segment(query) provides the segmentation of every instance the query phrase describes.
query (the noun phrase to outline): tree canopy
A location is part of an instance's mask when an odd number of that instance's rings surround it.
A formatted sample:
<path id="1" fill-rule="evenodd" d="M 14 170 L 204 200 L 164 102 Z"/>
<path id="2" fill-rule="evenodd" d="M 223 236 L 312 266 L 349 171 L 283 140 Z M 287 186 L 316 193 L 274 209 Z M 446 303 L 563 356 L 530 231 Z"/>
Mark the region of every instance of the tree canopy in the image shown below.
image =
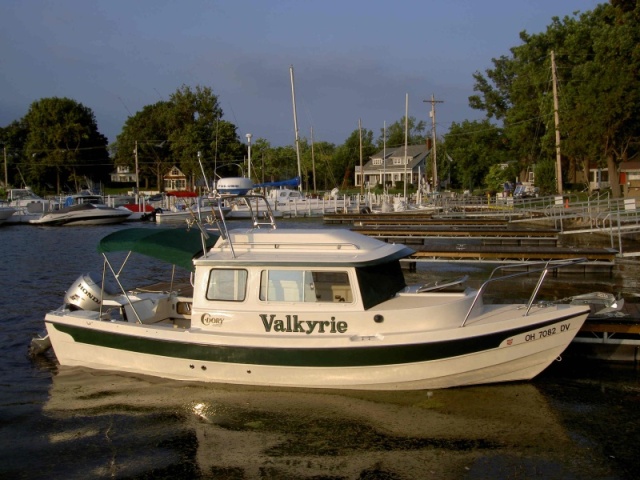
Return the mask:
<path id="1" fill-rule="evenodd" d="M 545 32 L 533 35 L 523 32 L 520 36 L 522 44 L 511 49 L 511 55 L 493 59 L 493 68 L 487 70 L 484 75 L 478 72 L 474 73 L 476 95 L 469 98 L 470 107 L 486 111 L 487 118 L 501 121 L 513 157 L 519 161 L 523 170 L 532 167 L 534 163 L 552 159 L 555 154 L 555 137 L 554 112 L 551 82 L 551 51 L 556 54 L 556 76 L 559 87 L 559 108 L 563 180 L 571 182 L 577 169 L 587 170 L 590 165 L 608 166 L 611 179 L 617 179 L 617 166 L 623 161 L 637 154 L 640 114 L 640 91 L 637 87 L 640 79 L 640 3 L 629 1 L 614 1 L 610 4 L 601 4 L 592 11 L 560 19 L 555 16 Z M 617 182 L 612 181 L 613 195 L 620 195 Z"/>
<path id="2" fill-rule="evenodd" d="M 195 89 L 184 85 L 171 95 L 168 101 L 161 101 L 145 107 L 139 112 L 128 118 L 113 147 L 116 163 L 134 166 L 134 152 L 137 148 L 140 175 L 149 183 L 149 176 L 154 177 L 155 185 L 162 186 L 161 177 L 174 163 L 190 178 L 202 177 L 199 159 L 202 163 L 208 179 L 212 179 L 215 173 L 229 173 L 233 167 L 229 165 L 242 159 L 246 152 L 246 147 L 240 142 L 236 126 L 222 119 L 223 113 L 219 105 L 218 98 L 209 87 L 196 86 Z M 220 172 L 214 172 L 220 166 Z"/>
<path id="3" fill-rule="evenodd" d="M 28 182 L 31 187 L 52 190 L 59 193 L 84 187 L 93 180 L 100 180 L 112 169 L 107 150 L 107 138 L 100 133 L 92 110 L 78 102 L 70 99 L 53 97 L 40 100 L 32 103 L 25 117 L 3 129 L 3 137 L 7 138 L 13 154 L 14 165 L 19 174 L 21 182 Z"/>

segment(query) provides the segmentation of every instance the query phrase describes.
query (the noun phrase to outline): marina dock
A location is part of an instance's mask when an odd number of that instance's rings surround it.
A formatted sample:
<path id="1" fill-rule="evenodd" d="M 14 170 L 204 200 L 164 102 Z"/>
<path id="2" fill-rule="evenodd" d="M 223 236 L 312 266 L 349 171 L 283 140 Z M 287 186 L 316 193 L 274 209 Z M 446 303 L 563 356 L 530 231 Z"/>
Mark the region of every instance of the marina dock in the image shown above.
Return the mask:
<path id="1" fill-rule="evenodd" d="M 402 214 L 339 214 L 325 215 L 324 219 L 325 223 L 351 223 L 353 231 L 391 243 L 401 243 L 411 246 L 416 252 L 407 259 L 410 270 L 415 270 L 417 262 L 450 261 L 517 263 L 535 262 L 579 258 L 585 258 L 586 262 L 575 266 L 580 273 L 595 271 L 606 271 L 610 273 L 613 268 L 618 250 L 611 248 L 590 248 L 568 247 L 559 245 L 560 232 L 556 228 L 514 225 L 503 219 L 491 218 L 436 218 L 428 214 Z"/>
<path id="2" fill-rule="evenodd" d="M 636 364 L 640 363 L 640 304 L 626 302 L 621 311 L 604 316 L 590 316 L 574 339 L 567 353 L 603 360 L 618 362 L 631 362 Z"/>

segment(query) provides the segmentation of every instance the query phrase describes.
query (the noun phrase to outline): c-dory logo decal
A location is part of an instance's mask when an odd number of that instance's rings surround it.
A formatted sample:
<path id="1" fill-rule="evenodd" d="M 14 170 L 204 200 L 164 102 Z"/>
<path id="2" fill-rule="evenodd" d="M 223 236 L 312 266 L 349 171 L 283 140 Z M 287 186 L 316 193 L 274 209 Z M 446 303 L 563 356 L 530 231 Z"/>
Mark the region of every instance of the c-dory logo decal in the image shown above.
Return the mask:
<path id="1" fill-rule="evenodd" d="M 204 325 L 209 326 L 209 325 L 216 326 L 220 326 L 223 324 L 224 318 L 220 317 L 215 317 L 210 314 L 206 313 L 202 315 L 201 319 L 201 323 Z"/>
<path id="2" fill-rule="evenodd" d="M 307 321 L 298 319 L 298 315 L 285 315 L 285 319 L 277 319 L 275 314 L 259 314 L 267 333 L 272 331 L 276 332 L 305 333 L 309 335 L 313 333 L 345 333 L 349 327 L 346 321 L 336 321 L 334 316 L 329 320 Z"/>

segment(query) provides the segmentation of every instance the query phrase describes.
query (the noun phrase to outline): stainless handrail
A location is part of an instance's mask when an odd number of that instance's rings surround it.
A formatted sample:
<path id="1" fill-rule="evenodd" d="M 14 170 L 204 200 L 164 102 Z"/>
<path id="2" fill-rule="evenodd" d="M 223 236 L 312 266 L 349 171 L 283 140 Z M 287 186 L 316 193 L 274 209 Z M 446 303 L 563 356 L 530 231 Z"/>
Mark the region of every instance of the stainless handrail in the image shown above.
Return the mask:
<path id="1" fill-rule="evenodd" d="M 575 258 L 577 259 L 547 261 L 530 264 L 504 265 L 499 266 L 494 269 L 487 280 L 481 286 L 478 290 L 474 299 L 460 327 L 464 327 L 470 316 L 478 301 L 483 295 L 489 284 L 499 281 L 507 280 L 518 277 L 528 275 L 532 273 L 541 272 L 536 285 L 527 304 L 526 310 L 523 316 L 528 316 L 532 306 L 549 271 L 556 270 L 571 265 L 585 262 L 587 258 Z M 519 272 L 497 278 L 493 278 L 495 273 L 501 270 L 508 268 L 512 269 L 519 266 L 527 267 L 527 271 Z M 535 267 L 539 265 L 542 267 L 531 269 L 530 267 Z"/>

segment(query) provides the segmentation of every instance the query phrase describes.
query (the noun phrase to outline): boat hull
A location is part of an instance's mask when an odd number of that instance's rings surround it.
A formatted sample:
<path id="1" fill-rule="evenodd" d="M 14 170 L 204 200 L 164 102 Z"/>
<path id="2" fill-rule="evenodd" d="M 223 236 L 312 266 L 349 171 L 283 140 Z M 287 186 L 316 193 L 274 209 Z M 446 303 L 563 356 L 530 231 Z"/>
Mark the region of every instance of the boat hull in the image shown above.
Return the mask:
<path id="1" fill-rule="evenodd" d="M 96 312 L 62 310 L 49 313 L 45 320 L 54 351 L 60 364 L 159 376 L 169 379 L 267 386 L 371 390 L 407 390 L 445 388 L 477 384 L 531 379 L 542 371 L 564 351 L 584 322 L 588 313 L 584 307 L 548 308 L 527 316 L 510 306 L 491 312 L 492 322 L 478 322 L 465 327 L 427 332 L 405 332 L 396 334 L 340 337 L 331 344 L 304 334 L 294 339 L 260 335 L 225 335 L 175 327 L 100 320 Z M 501 316 L 508 317 L 511 311 L 509 328 L 495 328 L 495 318 Z"/>
<path id="2" fill-rule="evenodd" d="M 113 208 L 114 212 L 106 212 L 97 210 L 94 212 L 90 211 L 86 214 L 78 215 L 80 214 L 69 215 L 62 213 L 54 213 L 46 214 L 36 219 L 28 221 L 32 224 L 43 225 L 96 225 L 115 224 L 122 223 L 130 217 L 131 212 L 119 211 Z"/>
<path id="3" fill-rule="evenodd" d="M 1 224 L 8 220 L 16 211 L 17 210 L 11 207 L 0 207 L 0 224 Z"/>
<path id="4" fill-rule="evenodd" d="M 174 223 L 181 222 L 183 223 L 188 220 L 195 218 L 204 218 L 208 216 L 219 217 L 219 209 L 216 207 L 201 207 L 199 210 L 194 208 L 192 210 L 172 211 L 161 211 L 155 213 L 155 219 L 156 223 Z M 222 214 L 226 217 L 226 215 L 231 209 L 224 207 L 222 210 Z"/>

